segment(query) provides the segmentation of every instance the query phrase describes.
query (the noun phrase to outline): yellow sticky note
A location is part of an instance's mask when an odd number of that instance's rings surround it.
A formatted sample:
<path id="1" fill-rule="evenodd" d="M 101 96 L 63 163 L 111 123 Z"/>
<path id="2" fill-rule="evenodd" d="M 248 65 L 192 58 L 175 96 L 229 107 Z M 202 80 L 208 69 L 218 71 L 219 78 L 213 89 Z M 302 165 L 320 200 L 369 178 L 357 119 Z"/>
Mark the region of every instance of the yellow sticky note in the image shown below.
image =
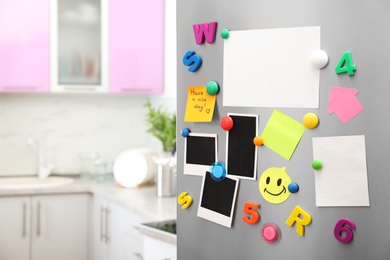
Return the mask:
<path id="1" fill-rule="evenodd" d="M 206 91 L 206 86 L 192 86 L 188 88 L 188 96 L 185 115 L 184 122 L 211 122 L 213 116 L 216 98 L 216 95 L 209 95 Z"/>
<path id="2" fill-rule="evenodd" d="M 276 109 L 275 109 L 269 120 L 266 125 L 262 134 L 263 144 L 271 149 L 289 161 L 293 154 L 300 140 L 303 135 L 305 130 L 305 126 L 287 115 Z"/>

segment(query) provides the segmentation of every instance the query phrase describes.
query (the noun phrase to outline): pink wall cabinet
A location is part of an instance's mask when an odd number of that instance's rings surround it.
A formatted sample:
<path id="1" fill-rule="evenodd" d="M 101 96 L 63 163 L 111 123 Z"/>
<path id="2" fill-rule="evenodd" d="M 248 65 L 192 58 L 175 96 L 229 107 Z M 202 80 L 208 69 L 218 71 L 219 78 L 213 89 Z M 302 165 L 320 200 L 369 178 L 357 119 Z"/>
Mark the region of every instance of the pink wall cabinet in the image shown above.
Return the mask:
<path id="1" fill-rule="evenodd" d="M 109 87 L 111 93 L 117 93 L 154 94 L 163 92 L 164 79 L 163 74 L 164 61 L 163 57 L 164 53 L 164 0 L 110 0 L 109 13 Z"/>
<path id="2" fill-rule="evenodd" d="M 108 21 L 108 0 L 53 0 L 51 3 L 50 21 L 51 29 L 50 37 L 51 45 L 51 92 L 83 92 L 108 93 Z"/>
<path id="3" fill-rule="evenodd" d="M 48 92 L 50 88 L 50 49 L 49 32 L 50 28 L 49 23 L 49 0 L 0 0 L 0 8 L 1 12 L 0 19 L 0 92 Z"/>

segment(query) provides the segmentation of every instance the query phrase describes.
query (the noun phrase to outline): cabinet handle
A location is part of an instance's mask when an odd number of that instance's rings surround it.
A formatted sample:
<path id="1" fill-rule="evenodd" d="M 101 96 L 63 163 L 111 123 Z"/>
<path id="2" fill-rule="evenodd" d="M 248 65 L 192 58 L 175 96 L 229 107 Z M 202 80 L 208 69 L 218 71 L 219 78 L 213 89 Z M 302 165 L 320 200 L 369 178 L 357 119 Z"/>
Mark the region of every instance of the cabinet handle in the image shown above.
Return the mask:
<path id="1" fill-rule="evenodd" d="M 41 229 L 40 225 L 41 219 L 40 221 L 41 215 L 41 204 L 42 203 L 38 202 L 37 207 L 37 236 L 38 238 L 41 234 Z"/>
<path id="2" fill-rule="evenodd" d="M 90 91 L 92 92 L 96 90 L 98 88 L 94 86 L 64 86 L 64 89 L 72 91 Z"/>
<path id="3" fill-rule="evenodd" d="M 109 215 L 111 211 L 107 208 L 106 209 L 105 227 L 105 241 L 107 245 L 110 239 L 109 234 L 109 230 L 108 226 L 109 222 Z"/>
<path id="4" fill-rule="evenodd" d="M 105 236 L 103 232 L 104 229 L 103 222 L 104 224 L 103 220 L 104 214 L 103 214 L 105 211 L 105 207 L 104 209 L 102 205 L 100 208 L 100 241 L 104 241 L 103 240 Z"/>
<path id="5" fill-rule="evenodd" d="M 37 89 L 37 87 L 31 86 L 3 86 L 0 88 L 7 90 L 33 90 Z"/>
<path id="6" fill-rule="evenodd" d="M 150 88 L 121 88 L 122 92 L 150 92 L 154 89 Z"/>
<path id="7" fill-rule="evenodd" d="M 24 239 L 26 236 L 26 222 L 27 206 L 25 201 L 23 204 L 23 216 L 22 231 L 22 235 Z"/>

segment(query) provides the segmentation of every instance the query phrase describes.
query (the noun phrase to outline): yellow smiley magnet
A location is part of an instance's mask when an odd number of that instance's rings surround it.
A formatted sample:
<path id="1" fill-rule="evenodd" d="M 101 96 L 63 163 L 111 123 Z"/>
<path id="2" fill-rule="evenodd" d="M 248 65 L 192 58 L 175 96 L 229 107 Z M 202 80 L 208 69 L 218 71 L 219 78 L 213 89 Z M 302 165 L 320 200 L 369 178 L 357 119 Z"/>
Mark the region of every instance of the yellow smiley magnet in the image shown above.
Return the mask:
<path id="1" fill-rule="evenodd" d="M 275 167 L 271 167 L 264 171 L 261 176 L 259 182 L 259 190 L 264 199 L 273 204 L 278 204 L 283 202 L 289 198 L 290 194 L 288 189 L 288 185 L 292 182 L 286 171 L 286 167 L 279 168 Z"/>

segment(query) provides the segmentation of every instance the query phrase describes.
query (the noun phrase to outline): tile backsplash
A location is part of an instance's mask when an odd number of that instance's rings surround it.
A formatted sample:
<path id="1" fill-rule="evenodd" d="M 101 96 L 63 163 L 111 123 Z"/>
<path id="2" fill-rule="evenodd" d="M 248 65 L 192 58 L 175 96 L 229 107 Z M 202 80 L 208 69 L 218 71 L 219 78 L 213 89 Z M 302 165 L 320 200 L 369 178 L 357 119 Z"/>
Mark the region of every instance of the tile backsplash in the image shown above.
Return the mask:
<path id="1" fill-rule="evenodd" d="M 78 174 L 80 170 L 79 153 L 93 151 L 99 153 L 102 160 L 111 164 L 120 152 L 127 149 L 150 147 L 157 152 L 161 150 L 161 145 L 158 140 L 146 132 L 145 111 L 144 104 L 149 97 L 156 105 L 163 103 L 175 103 L 172 97 L 158 97 L 100 94 L 91 95 L 73 94 L 66 95 L 56 94 L 1 94 L 0 102 L 0 175 L 29 175 L 37 173 L 38 164 L 37 151 L 27 145 L 27 140 L 32 137 L 38 141 L 45 157 L 56 166 L 54 173 L 61 174 Z M 158 98 L 158 102 L 153 100 Z"/>

